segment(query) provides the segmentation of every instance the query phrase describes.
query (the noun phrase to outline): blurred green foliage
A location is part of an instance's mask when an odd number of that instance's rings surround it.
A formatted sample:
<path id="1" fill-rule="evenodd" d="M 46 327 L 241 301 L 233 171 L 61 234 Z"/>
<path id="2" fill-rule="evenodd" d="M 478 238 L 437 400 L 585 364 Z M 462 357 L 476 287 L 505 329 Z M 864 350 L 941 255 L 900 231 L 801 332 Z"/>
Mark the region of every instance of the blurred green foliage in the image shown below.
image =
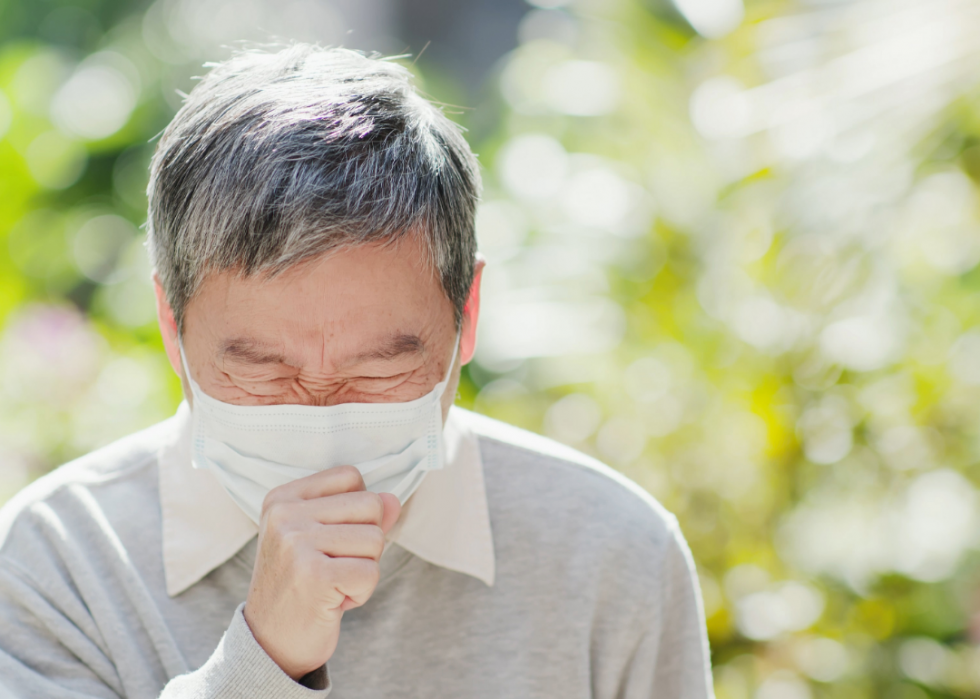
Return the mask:
<path id="1" fill-rule="evenodd" d="M 977 499 L 980 410 L 980 269 L 980 106 L 975 51 L 976 12 L 965 2 L 750 2 L 740 23 L 740 2 L 719 0 L 715 18 L 647 2 L 583 0 L 576 3 L 536 2 L 520 25 L 520 47 L 501 58 L 476 108 L 459 110 L 486 170 L 486 193 L 477 228 L 488 265 L 479 354 L 464 373 L 459 403 L 565 441 L 610 463 L 646 487 L 679 517 L 700 570 L 720 699 L 980 696 L 980 511 Z M 0 500 L 58 463 L 170 415 L 181 392 L 160 350 L 140 226 L 145 219 L 146 168 L 154 136 L 165 126 L 204 59 L 221 58 L 220 38 L 194 22 L 197 4 L 160 0 L 147 8 L 109 2 L 0 4 Z M 423 89 L 450 104 L 465 92 L 422 56 L 415 67 Z M 209 13 L 228 5 L 201 0 Z"/>

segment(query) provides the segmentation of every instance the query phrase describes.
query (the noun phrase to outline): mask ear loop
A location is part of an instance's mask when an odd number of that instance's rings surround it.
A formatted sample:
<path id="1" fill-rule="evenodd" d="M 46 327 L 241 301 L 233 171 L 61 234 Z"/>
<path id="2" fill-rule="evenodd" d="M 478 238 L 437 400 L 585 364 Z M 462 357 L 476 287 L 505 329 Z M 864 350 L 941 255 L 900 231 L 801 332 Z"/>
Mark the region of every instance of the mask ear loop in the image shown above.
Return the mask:
<path id="1" fill-rule="evenodd" d="M 461 329 L 457 334 L 454 344 L 454 350 L 448 367 L 443 380 L 440 382 L 443 386 L 447 385 L 453 369 L 458 354 L 461 337 Z"/>
<path id="2" fill-rule="evenodd" d="M 178 336 L 178 346 L 181 358 L 181 362 L 185 375 L 192 390 L 192 393 L 196 393 L 200 392 L 200 387 L 193 378 L 191 374 L 182 341 L 182 337 Z"/>

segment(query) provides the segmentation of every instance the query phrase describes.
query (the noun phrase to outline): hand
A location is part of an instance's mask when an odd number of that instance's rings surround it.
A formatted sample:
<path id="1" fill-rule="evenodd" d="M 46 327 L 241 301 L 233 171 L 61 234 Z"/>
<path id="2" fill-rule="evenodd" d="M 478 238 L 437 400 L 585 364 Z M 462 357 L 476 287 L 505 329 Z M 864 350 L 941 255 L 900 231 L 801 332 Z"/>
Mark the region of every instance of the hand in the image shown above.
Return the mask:
<path id="1" fill-rule="evenodd" d="M 329 469 L 270 490 L 263 503 L 256 562 L 244 611 L 245 619 L 258 643 L 286 674 L 296 680 L 324 665 L 336 649 L 343 612 L 366 603 L 379 581 L 379 560 L 385 544 L 385 535 L 400 516 L 401 506 L 395 495 L 368 493 L 358 469 L 344 466 Z"/>

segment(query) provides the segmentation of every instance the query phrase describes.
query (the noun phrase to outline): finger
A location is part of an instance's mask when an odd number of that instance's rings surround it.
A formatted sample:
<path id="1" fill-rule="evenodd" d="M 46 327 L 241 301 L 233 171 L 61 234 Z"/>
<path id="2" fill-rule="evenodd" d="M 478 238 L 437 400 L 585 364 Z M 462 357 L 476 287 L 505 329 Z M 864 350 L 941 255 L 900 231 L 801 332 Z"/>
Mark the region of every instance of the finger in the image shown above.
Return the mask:
<path id="1" fill-rule="evenodd" d="M 347 598 L 342 601 L 342 608 L 348 609 L 363 605 L 370 597 L 377 585 L 380 575 L 380 567 L 376 561 L 366 558 L 330 558 L 325 560 L 325 579 L 330 580 L 332 587 Z"/>
<path id="2" fill-rule="evenodd" d="M 306 500 L 289 502 L 284 506 L 289 508 L 290 518 L 295 519 L 302 519 L 326 525 L 335 524 L 372 524 L 381 527 L 385 508 L 382 498 L 378 494 L 367 491 L 355 491 Z"/>
<path id="3" fill-rule="evenodd" d="M 361 491 L 365 490 L 363 478 L 359 471 L 353 466 L 337 466 L 290 482 L 271 490 L 266 497 L 266 503 L 270 502 L 301 499 L 305 500 L 329 496 L 342 493 Z"/>
<path id="4" fill-rule="evenodd" d="M 379 526 L 368 524 L 334 524 L 315 527 L 309 534 L 309 542 L 318 551 L 332 558 L 354 558 L 379 559 L 384 549 L 385 543 L 385 535 Z"/>
<path id="5" fill-rule="evenodd" d="M 380 493 L 379 496 L 383 503 L 383 516 L 382 520 L 379 524 L 384 533 L 387 534 L 397 521 L 400 516 L 402 508 L 399 499 L 394 495 L 390 493 Z"/>

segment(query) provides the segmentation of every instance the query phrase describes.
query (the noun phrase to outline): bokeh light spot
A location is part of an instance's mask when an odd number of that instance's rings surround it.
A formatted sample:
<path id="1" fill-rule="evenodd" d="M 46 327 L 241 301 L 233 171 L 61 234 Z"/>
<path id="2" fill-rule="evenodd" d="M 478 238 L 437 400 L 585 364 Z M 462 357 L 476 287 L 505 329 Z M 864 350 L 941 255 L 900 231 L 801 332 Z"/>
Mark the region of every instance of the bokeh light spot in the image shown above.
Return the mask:
<path id="1" fill-rule="evenodd" d="M 86 221 L 75 234 L 73 245 L 74 259 L 80 271 L 91 280 L 103 284 L 119 283 L 127 274 L 128 270 L 119 268 L 118 264 L 120 256 L 130 242 L 138 236 L 138 232 L 132 223 L 116 215 L 101 215 Z"/>
<path id="2" fill-rule="evenodd" d="M 720 76 L 707 80 L 699 85 L 692 94 L 690 101 L 690 115 L 692 123 L 699 133 L 706 138 L 712 139 L 736 137 L 742 135 L 749 126 L 751 115 L 751 106 L 744 94 L 744 88 L 738 81 L 727 76 Z"/>
<path id="3" fill-rule="evenodd" d="M 597 116 L 610 113 L 615 109 L 620 99 L 621 90 L 618 73 L 606 64 L 593 61 L 571 60 L 552 67 L 545 76 L 544 83 L 545 97 L 548 103 L 555 111 L 573 116 Z"/>
<path id="4" fill-rule="evenodd" d="M 552 196 L 558 193 L 564 182 L 568 169 L 568 158 L 564 148 L 557 140 L 550 136 L 542 134 L 526 134 L 514 138 L 506 144 L 498 159 L 502 182 L 511 193 L 522 199 L 538 199 Z"/>
<path id="5" fill-rule="evenodd" d="M 126 124 L 137 102 L 140 86 L 132 84 L 130 76 L 135 75 L 136 71 L 125 57 L 113 52 L 103 52 L 94 54 L 81 63 L 73 75 L 61 88 L 55 96 L 52 105 L 52 120 L 67 132 L 84 139 L 97 140 L 111 136 Z"/>
<path id="6" fill-rule="evenodd" d="M 64 189 L 77 182 L 85 170 L 88 158 L 88 154 L 84 146 L 56 131 L 48 131 L 35 138 L 28 147 L 25 155 L 28 168 L 35 181 L 43 187 L 56 190 Z"/>
<path id="7" fill-rule="evenodd" d="M 740 25 L 744 18 L 745 12 L 742 0 L 673 0 L 678 9 L 698 33 L 707 38 L 720 38 L 731 32 Z"/>
<path id="8" fill-rule="evenodd" d="M 825 683 L 834 682 L 844 675 L 848 667 L 848 652 L 844 645 L 837 641 L 826 637 L 808 637 L 798 640 L 793 646 L 793 658 L 798 668 L 810 678 Z"/>
<path id="9" fill-rule="evenodd" d="M 546 434 L 557 440 L 571 444 L 580 443 L 592 436 L 598 427 L 602 416 L 601 409 L 593 398 L 585 394 L 570 394 L 560 399 L 551 405 L 545 413 L 544 424 Z"/>

